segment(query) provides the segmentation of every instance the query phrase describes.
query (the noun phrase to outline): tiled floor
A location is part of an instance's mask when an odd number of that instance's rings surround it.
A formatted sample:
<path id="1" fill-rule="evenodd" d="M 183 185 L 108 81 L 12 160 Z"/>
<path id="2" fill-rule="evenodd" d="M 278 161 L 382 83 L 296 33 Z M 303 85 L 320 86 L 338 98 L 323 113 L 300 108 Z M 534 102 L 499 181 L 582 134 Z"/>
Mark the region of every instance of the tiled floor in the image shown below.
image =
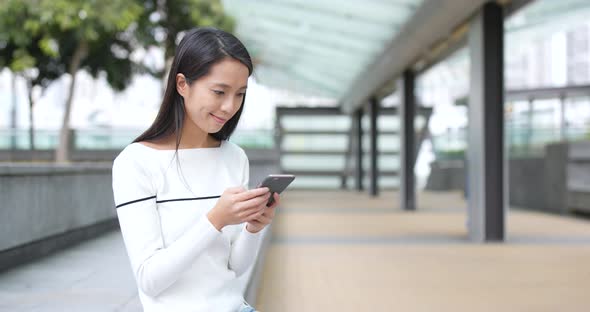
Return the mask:
<path id="1" fill-rule="evenodd" d="M 138 312 L 142 311 L 120 232 L 116 231 L 47 257 L 35 262 L 23 265 L 12 270 L 0 274 L 0 311 L 13 312 L 29 311 L 50 312 L 82 311 L 97 312 L 113 311 L 122 312 Z"/>
<path id="2" fill-rule="evenodd" d="M 387 192 L 377 199 L 370 199 L 363 193 L 316 192 L 289 192 L 283 198 L 283 204 L 273 226 L 273 242 L 267 254 L 257 304 L 259 311 L 546 311 L 590 311 L 590 221 L 512 209 L 507 217 L 507 242 L 500 244 L 474 244 L 467 239 L 465 203 L 459 193 L 433 193 L 419 194 L 417 212 L 399 211 L 396 194 Z"/>

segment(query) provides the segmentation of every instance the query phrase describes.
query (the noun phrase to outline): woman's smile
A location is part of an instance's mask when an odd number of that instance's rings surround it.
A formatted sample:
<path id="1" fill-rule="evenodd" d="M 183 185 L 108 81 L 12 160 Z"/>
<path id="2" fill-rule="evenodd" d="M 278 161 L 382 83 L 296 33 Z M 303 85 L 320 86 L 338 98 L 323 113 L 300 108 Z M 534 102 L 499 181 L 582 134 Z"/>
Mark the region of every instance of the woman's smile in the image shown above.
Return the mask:
<path id="1" fill-rule="evenodd" d="M 224 119 L 217 116 L 211 113 L 210 114 L 215 121 L 220 124 L 225 124 L 227 120 L 228 119 Z"/>

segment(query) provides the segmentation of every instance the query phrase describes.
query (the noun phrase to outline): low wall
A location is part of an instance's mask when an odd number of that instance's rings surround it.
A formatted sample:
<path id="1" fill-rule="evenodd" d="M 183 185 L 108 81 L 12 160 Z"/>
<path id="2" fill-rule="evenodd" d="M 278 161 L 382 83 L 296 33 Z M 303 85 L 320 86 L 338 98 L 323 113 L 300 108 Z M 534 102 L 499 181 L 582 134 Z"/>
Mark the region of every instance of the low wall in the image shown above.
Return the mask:
<path id="1" fill-rule="evenodd" d="M 575 211 L 590 213 L 590 142 L 575 142 L 573 143 L 555 143 L 547 146 L 543 157 L 510 158 L 508 166 L 509 200 L 511 205 L 554 213 L 567 213 Z M 434 191 L 457 190 L 464 190 L 465 175 L 462 161 L 449 163 L 441 162 L 433 162 L 431 166 L 432 170 L 425 189 Z"/>
<path id="2" fill-rule="evenodd" d="M 581 142 L 581 143 L 570 146 L 569 155 L 569 160 L 567 168 L 567 184 L 568 192 L 567 196 L 568 206 L 575 211 L 586 213 L 590 213 L 590 142 Z"/>
<path id="3" fill-rule="evenodd" d="M 75 164 L 71 165 L 31 164 L 0 164 L 0 243 L 0 270 L 40 257 L 57 250 L 115 228 L 117 224 L 114 220 L 116 213 L 113 207 L 110 164 Z"/>
<path id="4" fill-rule="evenodd" d="M 55 150 L 36 150 L 32 151 L 28 150 L 0 150 L 0 162 L 28 162 L 32 161 L 47 162 L 53 162 L 55 159 Z M 74 162 L 91 162 L 112 161 L 118 154 L 121 150 L 72 150 L 70 153 L 70 159 Z"/>
<path id="5" fill-rule="evenodd" d="M 545 211 L 563 214 L 569 211 L 568 205 L 567 174 L 567 167 L 569 151 L 570 148 L 568 143 L 557 143 L 546 146 L 545 151 L 545 161 L 543 165 L 544 177 L 543 176 L 544 186 L 542 189 L 543 195 L 538 197 L 544 198 L 545 203 L 544 208 Z"/>
<path id="6" fill-rule="evenodd" d="M 250 172 L 249 187 L 251 188 L 255 187 L 262 182 L 265 177 L 269 174 L 273 174 L 280 173 L 279 159 L 279 155 L 277 150 L 272 149 L 246 149 L 245 151 L 248 156 L 250 164 Z"/>
<path id="7" fill-rule="evenodd" d="M 534 208 L 544 210 L 549 209 L 546 206 L 546 199 L 543 193 L 545 186 L 545 159 L 542 157 L 528 157 L 524 158 L 510 158 L 508 171 L 509 191 L 509 201 L 512 206 Z"/>
<path id="8" fill-rule="evenodd" d="M 464 162 L 460 160 L 453 160 L 451 161 L 438 162 L 436 161 L 431 163 L 431 172 L 428 178 L 426 186 L 426 190 L 436 191 L 459 190 L 464 190 L 465 184 L 465 174 Z"/>

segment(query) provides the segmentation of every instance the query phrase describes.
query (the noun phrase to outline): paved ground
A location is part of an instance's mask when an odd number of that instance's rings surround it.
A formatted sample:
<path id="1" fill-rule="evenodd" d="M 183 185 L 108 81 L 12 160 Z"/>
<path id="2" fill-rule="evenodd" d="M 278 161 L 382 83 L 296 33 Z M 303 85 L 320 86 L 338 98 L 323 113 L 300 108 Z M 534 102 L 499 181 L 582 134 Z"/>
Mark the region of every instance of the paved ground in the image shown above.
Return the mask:
<path id="1" fill-rule="evenodd" d="M 508 241 L 503 244 L 475 244 L 468 241 L 465 225 L 465 203 L 459 194 L 420 194 L 417 212 L 403 212 L 399 210 L 395 193 L 388 193 L 376 200 L 357 193 L 335 193 L 291 192 L 284 195 L 284 205 L 273 226 L 274 238 L 267 255 L 256 307 L 262 311 L 527 311 L 590 311 L 590 221 L 531 212 L 512 210 L 508 217 Z"/>
<path id="2" fill-rule="evenodd" d="M 109 311 L 126 312 L 137 312 L 142 311 L 120 232 L 116 231 L 45 258 L 39 261 L 21 266 L 10 271 L 0 274 L 0 311 L 19 312 L 23 311 L 56 312 L 76 311 L 101 312 Z"/>
<path id="3" fill-rule="evenodd" d="M 465 203 L 458 193 L 421 194 L 418 199 L 418 212 L 399 212 L 395 193 L 387 193 L 378 199 L 370 199 L 365 194 L 332 192 L 290 192 L 285 195 L 273 228 L 274 238 L 266 258 L 257 307 L 261 311 L 505 311 L 590 311 L 590 221 L 523 211 L 511 211 L 508 218 L 508 242 L 504 244 L 472 244 L 467 239 L 465 224 Z M 30 264 L 0 274 L 0 311 L 113 311 L 128 312 L 141 310 L 120 233 L 114 232 Z"/>

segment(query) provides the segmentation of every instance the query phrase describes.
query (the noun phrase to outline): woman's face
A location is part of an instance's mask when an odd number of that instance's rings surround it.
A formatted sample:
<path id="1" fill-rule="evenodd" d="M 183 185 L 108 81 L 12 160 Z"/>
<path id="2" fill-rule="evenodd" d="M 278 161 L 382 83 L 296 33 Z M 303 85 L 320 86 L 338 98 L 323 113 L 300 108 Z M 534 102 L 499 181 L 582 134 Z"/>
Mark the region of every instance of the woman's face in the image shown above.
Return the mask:
<path id="1" fill-rule="evenodd" d="M 225 123 L 234 116 L 241 106 L 246 91 L 249 74 L 248 68 L 240 62 L 230 57 L 228 57 L 211 66 L 208 74 L 196 80 L 189 85 L 182 74 L 177 74 L 177 89 L 181 96 L 183 96 L 186 113 L 186 118 L 206 133 L 215 133 L 221 130 Z"/>

